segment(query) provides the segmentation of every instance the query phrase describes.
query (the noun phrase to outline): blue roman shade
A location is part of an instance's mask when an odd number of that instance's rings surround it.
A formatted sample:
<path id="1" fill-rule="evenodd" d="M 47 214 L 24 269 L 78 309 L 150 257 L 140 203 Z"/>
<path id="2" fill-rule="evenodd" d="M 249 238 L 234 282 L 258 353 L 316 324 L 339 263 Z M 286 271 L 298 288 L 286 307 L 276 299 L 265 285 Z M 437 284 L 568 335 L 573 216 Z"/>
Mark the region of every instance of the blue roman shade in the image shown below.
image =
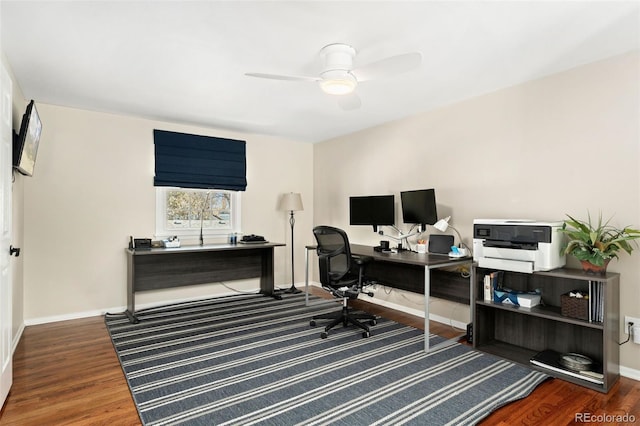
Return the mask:
<path id="1" fill-rule="evenodd" d="M 154 186 L 168 186 L 186 188 L 217 189 L 244 191 L 247 185 L 246 176 L 246 141 L 204 136 L 165 131 L 154 129 L 155 157 L 155 171 Z"/>

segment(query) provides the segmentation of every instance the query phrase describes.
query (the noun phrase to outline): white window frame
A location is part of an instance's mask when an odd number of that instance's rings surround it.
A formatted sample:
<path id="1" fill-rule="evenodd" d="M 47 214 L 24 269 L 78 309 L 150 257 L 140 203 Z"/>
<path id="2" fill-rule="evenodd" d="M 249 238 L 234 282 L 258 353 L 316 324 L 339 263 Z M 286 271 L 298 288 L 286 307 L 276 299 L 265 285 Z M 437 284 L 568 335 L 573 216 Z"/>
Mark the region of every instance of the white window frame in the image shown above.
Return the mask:
<path id="1" fill-rule="evenodd" d="M 155 239 L 163 239 L 172 236 L 177 236 L 181 239 L 198 239 L 200 235 L 200 229 L 168 229 L 166 226 L 167 220 L 166 209 L 167 193 L 170 191 L 194 191 L 193 189 L 173 187 L 156 187 L 156 224 Z M 203 229 L 203 238 L 216 239 L 218 243 L 226 241 L 230 233 L 241 233 L 241 191 L 235 191 L 215 190 L 231 194 L 231 229 L 225 230 Z M 199 191 L 209 191 L 204 189 Z"/>

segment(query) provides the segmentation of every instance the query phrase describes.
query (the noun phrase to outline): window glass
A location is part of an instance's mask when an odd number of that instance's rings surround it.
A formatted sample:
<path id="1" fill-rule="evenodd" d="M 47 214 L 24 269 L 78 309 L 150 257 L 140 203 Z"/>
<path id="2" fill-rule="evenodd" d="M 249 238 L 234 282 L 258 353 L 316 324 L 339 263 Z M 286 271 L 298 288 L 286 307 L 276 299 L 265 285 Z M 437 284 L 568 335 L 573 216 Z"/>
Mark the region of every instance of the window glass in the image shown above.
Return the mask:
<path id="1" fill-rule="evenodd" d="M 156 237 L 164 237 L 173 235 L 182 236 L 199 235 L 201 228 L 204 235 L 226 235 L 233 232 L 240 232 L 239 219 L 239 193 L 234 191 L 169 188 L 157 188 Z"/>

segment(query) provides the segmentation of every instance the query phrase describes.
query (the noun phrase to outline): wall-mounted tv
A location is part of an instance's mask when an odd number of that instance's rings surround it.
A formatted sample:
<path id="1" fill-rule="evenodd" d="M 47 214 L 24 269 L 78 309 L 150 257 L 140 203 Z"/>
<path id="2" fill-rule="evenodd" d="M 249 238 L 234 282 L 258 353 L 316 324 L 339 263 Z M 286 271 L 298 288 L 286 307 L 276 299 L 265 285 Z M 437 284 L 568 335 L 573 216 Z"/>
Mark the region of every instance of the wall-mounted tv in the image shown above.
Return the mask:
<path id="1" fill-rule="evenodd" d="M 368 225 L 373 226 L 374 232 L 377 232 L 378 226 L 385 225 L 395 225 L 394 195 L 382 195 L 380 196 L 364 196 L 350 197 L 350 225 Z"/>
<path id="2" fill-rule="evenodd" d="M 27 107 L 25 114 L 23 116 L 19 134 L 14 132 L 13 151 L 13 167 L 22 174 L 28 176 L 33 175 L 36 158 L 42 129 L 42 125 L 34 100 L 31 100 Z"/>
<path id="3" fill-rule="evenodd" d="M 414 224 L 421 224 L 423 232 L 426 225 L 433 225 L 438 221 L 436 205 L 435 192 L 434 188 L 421 190 L 407 191 L 401 192 L 401 199 L 403 219 L 403 223 Z"/>

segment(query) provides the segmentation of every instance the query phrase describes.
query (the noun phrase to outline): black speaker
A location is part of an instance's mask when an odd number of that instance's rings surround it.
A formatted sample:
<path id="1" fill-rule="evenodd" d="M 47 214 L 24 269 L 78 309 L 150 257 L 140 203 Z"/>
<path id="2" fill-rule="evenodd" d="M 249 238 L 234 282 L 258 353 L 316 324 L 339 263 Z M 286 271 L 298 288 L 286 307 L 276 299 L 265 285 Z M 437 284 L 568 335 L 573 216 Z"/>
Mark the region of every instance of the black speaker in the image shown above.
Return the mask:
<path id="1" fill-rule="evenodd" d="M 429 235 L 429 244 L 428 249 L 430 253 L 447 254 L 451 252 L 451 248 L 454 244 L 454 237 L 451 235 L 437 234 Z"/>

